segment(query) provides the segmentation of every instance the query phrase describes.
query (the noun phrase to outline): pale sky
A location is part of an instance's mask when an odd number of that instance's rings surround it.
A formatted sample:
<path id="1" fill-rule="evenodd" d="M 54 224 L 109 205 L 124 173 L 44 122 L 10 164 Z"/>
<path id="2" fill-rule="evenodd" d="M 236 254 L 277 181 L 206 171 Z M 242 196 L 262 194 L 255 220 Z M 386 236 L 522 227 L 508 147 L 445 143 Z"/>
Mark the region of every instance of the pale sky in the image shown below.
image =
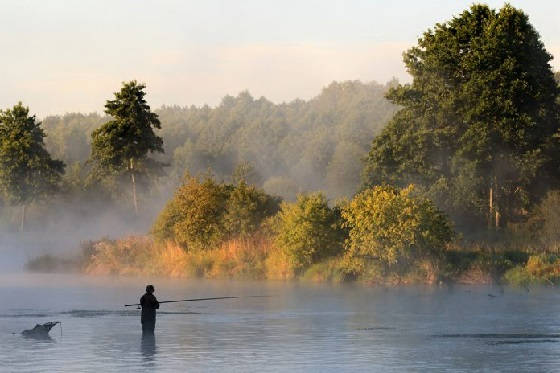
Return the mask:
<path id="1" fill-rule="evenodd" d="M 154 109 L 164 104 L 190 105 L 218 104 L 223 96 L 248 89 L 254 97 L 264 96 L 275 102 L 312 97 L 333 80 L 355 80 L 385 82 L 395 77 L 404 82 L 409 79 L 401 61 L 402 52 L 414 44 L 424 31 L 438 22 L 445 22 L 469 6 L 473 1 L 453 0 L 386 0 L 221 0 L 178 1 L 116 0 L 0 0 L 0 108 L 10 107 L 20 100 L 39 116 L 69 112 L 102 112 L 104 104 L 120 86 L 122 81 L 135 79 L 147 84 L 148 100 Z M 512 0 L 511 4 L 524 10 L 539 33 L 548 51 L 557 57 L 552 62 L 555 70 L 560 70 L 560 0 Z M 504 1 L 486 1 L 492 8 L 500 8 Z"/>

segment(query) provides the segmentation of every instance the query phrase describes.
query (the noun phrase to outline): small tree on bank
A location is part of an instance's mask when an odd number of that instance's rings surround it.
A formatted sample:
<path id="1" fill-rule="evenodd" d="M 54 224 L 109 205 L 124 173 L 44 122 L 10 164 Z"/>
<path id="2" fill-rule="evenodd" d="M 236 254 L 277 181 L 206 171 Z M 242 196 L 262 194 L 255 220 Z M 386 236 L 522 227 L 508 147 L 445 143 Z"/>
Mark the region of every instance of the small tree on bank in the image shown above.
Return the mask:
<path id="1" fill-rule="evenodd" d="M 44 145 L 45 134 L 40 122 L 36 122 L 35 116 L 29 116 L 29 109 L 20 102 L 11 109 L 0 111 L 0 190 L 10 204 L 22 207 L 20 230 L 24 231 L 25 221 L 25 207 L 34 201 L 57 192 L 65 166 L 62 161 L 52 159 Z"/>
<path id="2" fill-rule="evenodd" d="M 187 175 L 183 183 L 177 190 L 174 196 L 167 204 L 156 220 L 152 228 L 152 232 L 157 239 L 163 240 L 170 239 L 174 240 L 186 250 L 203 250 L 215 248 L 228 239 L 238 237 L 247 237 L 257 232 L 261 227 L 263 221 L 278 211 L 279 199 L 269 195 L 254 186 L 241 181 L 236 185 L 219 183 L 209 176 L 202 178 L 192 177 Z"/>
<path id="3" fill-rule="evenodd" d="M 94 165 L 94 173 L 98 175 L 127 173 L 130 178 L 132 189 L 132 199 L 135 213 L 138 214 L 137 189 L 137 183 L 136 176 L 150 172 L 161 173 L 162 164 L 148 157 L 149 153 L 159 152 L 163 154 L 163 139 L 154 133 L 154 129 L 160 129 L 161 125 L 157 115 L 151 111 L 145 99 L 145 84 L 140 84 L 135 81 L 125 82 L 119 92 L 114 93 L 116 99 L 107 101 L 104 112 L 114 118 L 92 133 L 92 150 L 90 159 Z"/>
<path id="4" fill-rule="evenodd" d="M 301 272 L 314 263 L 333 255 L 339 254 L 342 250 L 345 236 L 342 227 L 342 222 L 338 209 L 331 209 L 325 196 L 320 193 L 308 195 L 299 195 L 295 203 L 282 203 L 280 212 L 273 219 L 272 226 L 275 236 L 275 242 L 279 249 L 284 251 L 293 269 L 297 272 Z"/>
<path id="5" fill-rule="evenodd" d="M 406 272 L 414 261 L 424 259 L 435 261 L 440 258 L 446 246 L 452 239 L 454 234 L 450 223 L 445 215 L 439 211 L 431 201 L 424 198 L 412 197 L 413 185 L 401 190 L 388 186 L 378 186 L 365 190 L 354 198 L 343 210 L 342 215 L 345 220 L 345 225 L 349 230 L 349 238 L 346 242 L 345 267 L 347 271 L 359 276 L 372 264 L 382 264 L 385 268 L 399 272 Z"/>

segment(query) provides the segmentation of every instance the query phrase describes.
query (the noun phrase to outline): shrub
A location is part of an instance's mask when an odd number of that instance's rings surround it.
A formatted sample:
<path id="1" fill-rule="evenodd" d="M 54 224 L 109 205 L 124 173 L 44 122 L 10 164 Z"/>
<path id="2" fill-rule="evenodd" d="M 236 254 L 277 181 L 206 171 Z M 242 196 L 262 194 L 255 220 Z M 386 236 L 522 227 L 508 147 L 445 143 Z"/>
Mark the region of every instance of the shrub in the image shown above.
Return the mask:
<path id="1" fill-rule="evenodd" d="M 224 218 L 224 229 L 232 236 L 247 236 L 256 232 L 264 219 L 275 214 L 279 208 L 280 199 L 269 195 L 252 185 L 247 185 L 244 181 L 240 181 L 230 192 L 226 205 L 226 212 Z"/>
<path id="2" fill-rule="evenodd" d="M 344 233 L 341 227 L 341 221 L 340 214 L 337 209 L 330 209 L 326 197 L 320 193 L 308 195 L 300 195 L 295 203 L 282 203 L 280 211 L 273 220 L 273 229 L 275 237 L 275 242 L 279 249 L 283 251 L 294 271 L 299 273 L 310 265 L 324 258 L 335 255 L 341 252 L 344 238 Z"/>
<path id="3" fill-rule="evenodd" d="M 447 244 L 452 240 L 454 233 L 446 216 L 438 210 L 430 200 L 412 196 L 413 185 L 401 190 L 388 186 L 377 186 L 366 190 L 356 196 L 343 210 L 342 215 L 345 220 L 345 225 L 349 230 L 349 238 L 346 243 L 345 267 L 347 271 L 358 276 L 365 272 L 366 268 L 377 261 L 389 270 L 400 272 L 407 271 L 412 263 L 419 259 L 428 259 L 435 262 L 440 259 Z"/>
<path id="4" fill-rule="evenodd" d="M 159 240 L 173 239 L 184 248 L 188 250 L 208 249 L 215 248 L 228 239 L 240 236 L 243 237 L 256 232 L 264 219 L 274 214 L 278 209 L 279 199 L 270 196 L 258 189 L 241 181 L 237 185 L 218 183 L 208 176 L 201 180 L 194 177 L 187 176 L 184 183 L 179 187 L 174 196 L 167 204 L 156 220 L 152 228 L 152 234 Z"/>
<path id="5" fill-rule="evenodd" d="M 185 181 L 176 192 L 174 198 L 169 202 L 155 222 L 152 232 L 159 239 L 173 238 L 186 249 L 199 249 L 211 247 L 219 244 L 224 236 L 223 217 L 228 195 L 228 191 L 225 185 L 216 183 L 212 178 L 207 177 L 202 180 L 187 176 Z"/>
<path id="6" fill-rule="evenodd" d="M 326 281 L 334 283 L 340 283 L 345 281 L 346 277 L 342 267 L 340 257 L 333 257 L 312 265 L 306 270 L 302 277 L 305 280 L 316 282 L 322 282 Z"/>
<path id="7" fill-rule="evenodd" d="M 504 277 L 507 282 L 514 285 L 525 286 L 532 284 L 556 285 L 560 283 L 560 257 L 552 254 L 540 254 L 530 256 L 525 266 L 518 266 L 506 272 Z"/>

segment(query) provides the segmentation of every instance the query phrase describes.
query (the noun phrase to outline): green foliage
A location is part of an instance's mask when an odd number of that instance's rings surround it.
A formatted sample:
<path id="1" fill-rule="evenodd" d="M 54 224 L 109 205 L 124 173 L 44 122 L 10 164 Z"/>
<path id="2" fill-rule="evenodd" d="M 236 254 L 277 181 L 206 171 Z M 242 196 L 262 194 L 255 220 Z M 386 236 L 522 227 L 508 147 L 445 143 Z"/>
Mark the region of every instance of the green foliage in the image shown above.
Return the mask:
<path id="1" fill-rule="evenodd" d="M 531 284 L 550 285 L 556 285 L 560 284 L 560 259 L 557 255 L 551 254 L 541 254 L 530 256 L 525 266 L 518 266 L 509 270 L 505 273 L 504 278 L 508 283 L 519 286 L 523 286 L 525 287 Z"/>
<path id="2" fill-rule="evenodd" d="M 535 208 L 527 225 L 532 234 L 532 241 L 538 243 L 549 250 L 557 252 L 560 247 L 560 191 L 556 190 L 552 191 L 549 191 L 545 197 Z"/>
<path id="3" fill-rule="evenodd" d="M 269 194 L 278 195 L 293 201 L 298 193 L 313 190 L 325 190 L 329 198 L 350 197 L 358 188 L 361 169 L 360 159 L 366 156 L 372 140 L 395 112 L 397 107 L 384 98 L 384 94 L 395 82 L 384 84 L 349 81 L 332 83 L 311 100 L 297 100 L 277 105 L 263 98 L 255 99 L 245 91 L 234 97 L 227 95 L 217 107 L 165 106 L 155 110 L 162 128 L 152 127 L 154 135 L 163 139 L 164 154 L 156 150 L 148 156 L 157 164 L 145 164 L 135 160 L 136 182 L 155 194 L 159 185 L 173 188 L 180 184 L 184 173 L 199 174 L 209 169 L 220 179 L 229 180 L 237 165 L 251 165 L 250 169 L 239 170 L 247 183 L 263 187 Z M 91 154 L 92 131 L 109 131 L 113 139 L 113 131 L 122 126 L 100 129 L 106 123 L 117 120 L 115 115 L 69 113 L 61 116 L 51 116 L 44 119 L 43 124 L 48 135 L 46 145 L 51 154 L 68 164 L 85 163 Z M 83 166 L 84 176 L 90 175 L 86 189 L 90 196 L 101 193 L 118 205 L 130 199 L 130 193 L 126 187 L 130 182 L 125 155 L 107 159 L 103 167 L 96 161 Z M 162 162 L 166 164 L 166 177 L 158 178 L 158 183 L 154 183 L 154 177 L 160 175 Z M 123 168 L 117 167 L 119 160 L 123 162 Z M 111 149 L 107 149 L 107 154 L 115 154 Z M 105 159 L 103 150 L 100 155 Z"/>
<path id="4" fill-rule="evenodd" d="M 401 190 L 388 186 L 378 186 L 366 190 L 356 196 L 343 210 L 342 215 L 345 220 L 345 225 L 349 230 L 349 238 L 346 243 L 346 268 L 348 272 L 358 276 L 364 272 L 369 265 L 376 262 L 380 263 L 389 269 L 404 272 L 410 268 L 411 264 L 421 259 L 439 260 L 446 246 L 453 239 L 453 231 L 447 218 L 427 199 L 412 196 L 413 185 Z"/>
<path id="5" fill-rule="evenodd" d="M 228 197 L 224 219 L 224 230 L 234 236 L 247 236 L 257 231 L 264 219 L 275 214 L 278 211 L 280 199 L 275 197 L 270 196 L 261 190 L 257 189 L 254 185 L 248 185 L 242 180 L 232 189 Z"/>
<path id="6" fill-rule="evenodd" d="M 297 272 L 301 272 L 312 264 L 330 256 L 339 254 L 342 250 L 342 245 L 344 238 L 344 232 L 341 226 L 340 212 L 336 209 L 331 209 L 325 196 L 320 193 L 308 195 L 300 195 L 295 203 L 282 203 L 280 211 L 272 222 L 276 246 L 286 254 L 293 269 Z"/>
<path id="7" fill-rule="evenodd" d="M 366 156 L 371 141 L 391 117 L 396 107 L 383 98 L 387 89 L 394 84 L 363 83 L 356 81 L 329 84 L 319 95 L 308 101 L 298 100 L 288 103 L 276 105 L 264 98 L 255 99 L 245 91 L 234 97 L 227 95 L 217 107 L 164 107 L 157 111 L 164 126 L 159 134 L 164 138 L 166 153 L 173 156 L 166 160 L 171 164 L 169 173 L 179 178 L 187 171 L 197 174 L 210 168 L 221 179 L 227 179 L 239 164 L 250 163 L 257 178 L 250 177 L 245 181 L 261 186 L 269 193 L 293 200 L 299 192 L 324 189 L 328 179 L 328 195 L 334 198 L 357 190 L 360 171 L 360 158 Z"/>
<path id="8" fill-rule="evenodd" d="M 313 264 L 303 273 L 302 278 L 305 280 L 316 282 L 322 282 L 341 283 L 347 280 L 345 272 L 340 257 L 331 257 L 323 260 L 315 264 Z"/>
<path id="9" fill-rule="evenodd" d="M 44 145 L 44 139 L 45 135 L 40 122 L 36 122 L 35 116 L 29 116 L 29 110 L 20 103 L 11 108 L 0 112 L 0 189 L 6 200 L 15 205 L 24 205 L 52 194 L 59 189 L 61 177 L 64 171 L 64 165 L 62 161 L 52 159 Z"/>
<path id="10" fill-rule="evenodd" d="M 224 222 L 224 213 L 229 192 L 225 185 L 216 183 L 212 178 L 208 177 L 202 180 L 188 176 L 182 186 L 177 190 L 173 199 L 169 201 L 164 209 L 157 219 L 151 232 L 159 239 L 174 239 L 187 250 L 196 249 L 211 248 L 219 244 L 227 233 L 223 230 Z"/>
<path id="11" fill-rule="evenodd" d="M 160 129 L 161 125 L 157 115 L 151 111 L 144 98 L 145 94 L 145 86 L 134 81 L 123 83 L 123 86 L 119 92 L 115 92 L 115 99 L 106 101 L 105 113 L 114 118 L 92 133 L 92 151 L 91 158 L 101 168 L 113 171 L 119 171 L 123 169 L 128 169 L 130 160 L 140 161 L 144 160 L 149 152 L 163 152 L 163 140 L 154 134 L 154 128 Z"/>
<path id="12" fill-rule="evenodd" d="M 101 116 L 96 113 L 87 114 L 75 113 L 68 113 L 62 116 L 50 116 L 45 118 L 42 123 L 43 128 L 48 135 L 45 140 L 45 144 L 47 149 L 52 156 L 63 161 L 69 165 L 75 163 L 83 163 L 89 158 L 90 152 L 91 133 L 102 125 L 111 119 L 106 116 Z"/>
<path id="13" fill-rule="evenodd" d="M 411 182 L 420 184 L 444 209 L 455 217 L 471 215 L 470 223 L 486 223 L 489 189 L 493 189 L 493 212 L 498 212 L 502 218 L 499 222 L 503 225 L 514 218 L 542 195 L 544 183 L 555 185 L 558 181 L 559 143 L 553 137 L 560 127 L 559 107 L 555 101 L 560 93 L 549 64 L 552 57 L 545 49 L 538 35 L 523 12 L 507 4 L 498 13 L 484 5 L 474 5 L 458 16 L 425 32 L 419 43 L 404 54 L 404 62 L 413 79 L 412 84 L 400 85 L 389 92 L 388 97 L 392 102 L 403 107 L 372 144 L 364 173 L 366 184 L 371 185 L 387 182 L 403 186 Z"/>
<path id="14" fill-rule="evenodd" d="M 501 282 L 503 275 L 517 266 L 525 266 L 530 255 L 525 252 L 515 250 L 492 248 L 477 246 L 470 248 L 454 248 L 445 252 L 445 257 L 441 267 L 440 277 L 445 280 L 450 282 L 459 280 L 463 276 L 469 277 L 469 282 L 478 283 L 483 283 L 489 280 L 495 282 Z"/>
<path id="15" fill-rule="evenodd" d="M 259 229 L 263 220 L 277 212 L 279 200 L 266 194 L 262 191 L 241 181 L 238 185 L 218 183 L 208 176 L 202 179 L 186 176 L 183 185 L 178 188 L 173 199 L 169 201 L 154 223 L 152 231 L 155 237 L 161 240 L 168 239 L 173 239 L 187 250 L 194 249 L 213 249 L 227 238 L 250 235 Z"/>
<path id="16" fill-rule="evenodd" d="M 125 173 L 130 176 L 133 186 L 133 197 L 135 209 L 137 209 L 136 200 L 136 183 L 135 176 L 140 175 L 162 176 L 162 163 L 148 157 L 148 153 L 158 152 L 163 153 L 163 139 L 155 134 L 154 129 L 160 129 L 161 125 L 157 114 L 152 112 L 145 100 L 145 86 L 134 81 L 124 83 L 120 91 L 114 93 L 116 99 L 107 101 L 105 108 L 105 113 L 114 118 L 91 133 L 92 140 L 90 161 L 94 165 L 92 177 L 97 180 Z"/>

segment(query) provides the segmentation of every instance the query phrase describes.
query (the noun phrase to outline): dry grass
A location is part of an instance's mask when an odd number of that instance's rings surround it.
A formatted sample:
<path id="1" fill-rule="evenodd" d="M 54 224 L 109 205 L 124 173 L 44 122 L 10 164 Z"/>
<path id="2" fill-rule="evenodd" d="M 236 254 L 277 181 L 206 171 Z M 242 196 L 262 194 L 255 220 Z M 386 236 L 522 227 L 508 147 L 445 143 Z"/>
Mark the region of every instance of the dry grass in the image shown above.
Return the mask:
<path id="1" fill-rule="evenodd" d="M 255 235 L 251 237 L 230 239 L 215 249 L 186 251 L 174 242 L 170 241 L 159 243 L 146 236 L 133 236 L 120 240 L 113 241 L 105 240 L 94 243 L 84 270 L 87 274 L 105 275 L 109 274 L 130 275 L 152 275 L 170 277 L 236 278 L 241 279 L 288 279 L 293 278 L 293 273 L 285 256 L 273 246 L 272 241 L 266 235 Z"/>

